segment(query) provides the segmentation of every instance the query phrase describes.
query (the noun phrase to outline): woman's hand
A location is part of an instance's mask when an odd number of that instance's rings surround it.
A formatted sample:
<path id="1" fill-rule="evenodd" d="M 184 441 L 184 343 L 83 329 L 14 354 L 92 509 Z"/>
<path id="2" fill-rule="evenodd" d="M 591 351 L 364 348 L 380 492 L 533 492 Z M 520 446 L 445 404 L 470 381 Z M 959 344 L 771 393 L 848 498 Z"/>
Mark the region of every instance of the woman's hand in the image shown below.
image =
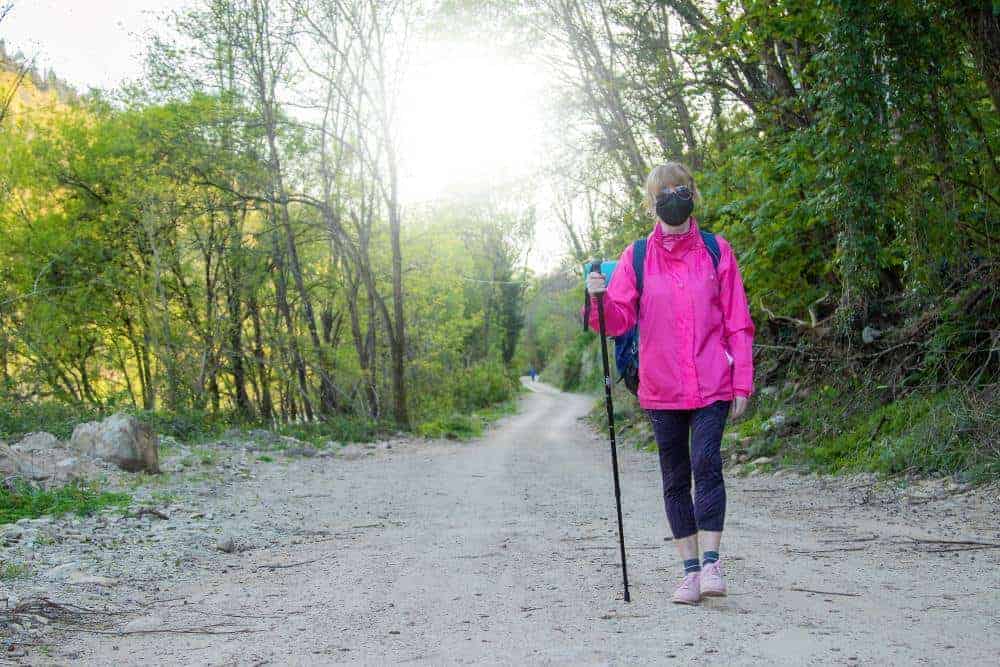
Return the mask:
<path id="1" fill-rule="evenodd" d="M 606 281 L 603 274 L 600 272 L 591 272 L 588 276 L 586 285 L 589 294 L 595 296 L 599 294 L 603 294 L 606 290 Z"/>
<path id="2" fill-rule="evenodd" d="M 732 418 L 738 418 L 744 414 L 748 405 L 748 398 L 744 396 L 735 396 L 732 403 L 731 414 Z"/>

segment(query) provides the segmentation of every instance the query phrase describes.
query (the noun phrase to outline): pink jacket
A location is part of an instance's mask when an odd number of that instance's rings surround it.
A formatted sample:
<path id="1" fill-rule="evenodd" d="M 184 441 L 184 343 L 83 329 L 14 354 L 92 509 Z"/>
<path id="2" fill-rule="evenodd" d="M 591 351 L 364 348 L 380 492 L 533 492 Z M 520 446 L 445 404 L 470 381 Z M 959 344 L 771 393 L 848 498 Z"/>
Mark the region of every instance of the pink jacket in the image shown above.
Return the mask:
<path id="1" fill-rule="evenodd" d="M 690 232 L 680 235 L 665 234 L 658 223 L 648 240 L 644 269 L 644 286 L 639 317 L 640 345 L 639 354 L 640 384 L 638 397 L 641 407 L 649 409 L 696 409 L 720 400 L 732 400 L 734 395 L 749 396 L 753 391 L 752 341 L 755 328 L 751 319 L 738 266 L 730 245 L 721 237 L 717 237 L 721 253 L 717 272 L 693 218 Z M 632 262 L 633 249 L 631 243 L 622 254 L 604 301 L 607 334 L 612 336 L 624 334 L 635 324 L 638 296 Z M 591 308 L 590 327 L 599 331 L 596 298 Z"/>

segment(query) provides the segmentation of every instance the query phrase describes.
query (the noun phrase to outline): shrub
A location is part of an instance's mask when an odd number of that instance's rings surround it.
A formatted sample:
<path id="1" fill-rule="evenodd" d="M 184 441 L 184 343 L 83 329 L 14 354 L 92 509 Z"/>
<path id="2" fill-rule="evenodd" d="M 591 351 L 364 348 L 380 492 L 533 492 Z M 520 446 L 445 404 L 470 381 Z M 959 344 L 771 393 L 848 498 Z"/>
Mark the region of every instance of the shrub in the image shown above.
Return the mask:
<path id="1" fill-rule="evenodd" d="M 102 416 L 96 409 L 85 406 L 75 405 L 54 401 L 34 402 L 8 402 L 0 405 L 0 438 L 15 439 L 26 433 L 38 431 L 46 431 L 63 440 L 68 439 L 77 424 L 97 419 Z"/>
<path id="2" fill-rule="evenodd" d="M 380 423 L 365 416 L 343 415 L 335 415 L 320 421 L 304 423 L 283 424 L 276 429 L 279 434 L 289 436 L 304 441 L 319 445 L 331 440 L 342 442 L 369 442 L 377 437 L 379 433 L 386 432 L 389 428 L 388 424 Z"/>
<path id="3" fill-rule="evenodd" d="M 518 380 L 514 377 L 499 362 L 481 362 L 460 371 L 454 377 L 453 393 L 455 407 L 462 412 L 471 412 L 510 400 L 516 395 L 519 385 Z"/>
<path id="4" fill-rule="evenodd" d="M 432 420 L 419 425 L 417 429 L 418 434 L 431 438 L 443 438 L 459 440 L 469 439 L 481 435 L 483 428 L 482 422 L 478 417 L 456 413 L 448 416 Z"/>

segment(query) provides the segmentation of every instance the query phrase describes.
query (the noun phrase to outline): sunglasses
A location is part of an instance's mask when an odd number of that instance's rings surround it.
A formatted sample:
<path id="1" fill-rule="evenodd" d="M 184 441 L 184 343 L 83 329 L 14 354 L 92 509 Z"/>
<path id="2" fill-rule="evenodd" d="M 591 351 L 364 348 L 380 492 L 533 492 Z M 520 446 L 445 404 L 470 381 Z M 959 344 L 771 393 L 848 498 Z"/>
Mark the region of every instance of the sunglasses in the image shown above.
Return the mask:
<path id="1" fill-rule="evenodd" d="M 678 186 L 673 188 L 668 187 L 661 190 L 660 195 L 662 197 L 666 197 L 675 194 L 681 199 L 686 201 L 692 199 L 693 194 L 689 188 L 685 186 Z"/>

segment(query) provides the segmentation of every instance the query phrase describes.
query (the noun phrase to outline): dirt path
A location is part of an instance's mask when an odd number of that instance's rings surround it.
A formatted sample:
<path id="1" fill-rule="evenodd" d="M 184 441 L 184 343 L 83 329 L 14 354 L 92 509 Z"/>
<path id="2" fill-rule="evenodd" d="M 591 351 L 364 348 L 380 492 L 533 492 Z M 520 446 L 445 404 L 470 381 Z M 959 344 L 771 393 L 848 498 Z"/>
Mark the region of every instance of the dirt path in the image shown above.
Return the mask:
<path id="1" fill-rule="evenodd" d="M 63 639 L 51 658 L 99 665 L 192 664 L 464 663 L 515 664 L 661 664 L 674 661 L 720 664 L 996 664 L 1000 656 L 999 549 L 932 553 L 903 539 L 914 535 L 998 542 L 995 496 L 977 496 L 930 521 L 920 508 L 857 506 L 858 491 L 811 478 L 766 476 L 729 481 L 730 512 L 724 548 L 732 595 L 691 609 L 668 603 L 678 568 L 664 518 L 655 456 L 631 450 L 622 452 L 623 493 L 633 603 L 621 601 L 607 445 L 578 422 L 592 400 L 537 385 L 518 416 L 503 420 L 480 442 L 386 451 L 358 461 L 306 459 L 287 464 L 273 475 L 222 491 L 218 504 L 232 508 L 244 524 L 283 522 L 300 538 L 283 545 L 232 554 L 182 581 L 161 581 L 154 598 L 130 600 L 150 605 L 148 614 L 124 618 L 111 629 L 155 630 L 216 626 L 221 632 L 249 628 L 255 632 L 212 636 L 192 634 L 73 635 Z"/>

